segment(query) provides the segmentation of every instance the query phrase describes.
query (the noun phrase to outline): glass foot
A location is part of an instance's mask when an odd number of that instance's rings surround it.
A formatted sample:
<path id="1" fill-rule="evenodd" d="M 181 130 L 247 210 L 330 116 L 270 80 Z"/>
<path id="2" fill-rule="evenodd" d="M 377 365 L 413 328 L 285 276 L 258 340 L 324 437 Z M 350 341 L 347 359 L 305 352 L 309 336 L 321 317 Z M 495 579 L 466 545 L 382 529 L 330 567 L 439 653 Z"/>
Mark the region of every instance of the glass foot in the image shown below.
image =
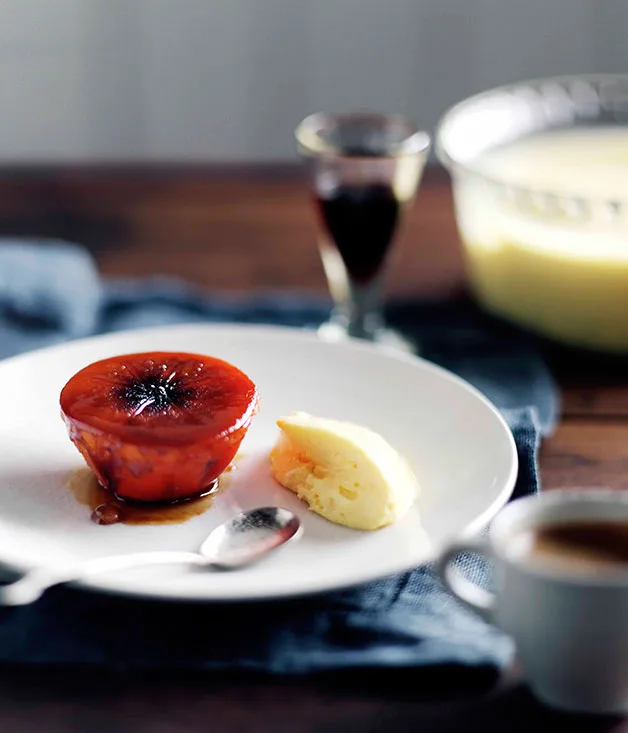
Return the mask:
<path id="1" fill-rule="evenodd" d="M 381 347 L 395 351 L 401 351 L 406 353 L 417 354 L 419 353 L 418 345 L 407 338 L 396 330 L 382 326 L 376 328 L 366 336 L 359 338 L 351 336 L 343 325 L 332 320 L 322 324 L 318 329 L 318 334 L 321 339 L 328 342 L 335 343 L 349 340 L 351 339 L 373 343 Z"/>

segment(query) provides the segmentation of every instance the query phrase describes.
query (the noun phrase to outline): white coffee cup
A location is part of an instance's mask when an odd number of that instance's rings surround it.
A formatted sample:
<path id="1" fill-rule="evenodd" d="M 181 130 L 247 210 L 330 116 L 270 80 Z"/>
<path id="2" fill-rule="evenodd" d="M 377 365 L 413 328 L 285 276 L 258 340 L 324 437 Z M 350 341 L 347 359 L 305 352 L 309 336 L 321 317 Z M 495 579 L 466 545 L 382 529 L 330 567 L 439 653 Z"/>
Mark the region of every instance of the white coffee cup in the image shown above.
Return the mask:
<path id="1" fill-rule="evenodd" d="M 513 637 L 524 672 L 534 693 L 543 701 L 552 706 L 578 712 L 620 714 L 628 713 L 628 569 L 619 566 L 575 571 L 559 564 L 531 562 L 513 551 L 514 539 L 526 531 L 546 525 L 579 520 L 628 520 L 628 491 L 584 490 L 555 491 L 514 501 L 499 513 L 492 523 L 487 537 L 467 539 L 452 543 L 436 563 L 440 578 L 449 591 L 466 605 Z M 495 593 L 488 592 L 464 578 L 452 561 L 465 550 L 485 555 L 493 562 Z"/>

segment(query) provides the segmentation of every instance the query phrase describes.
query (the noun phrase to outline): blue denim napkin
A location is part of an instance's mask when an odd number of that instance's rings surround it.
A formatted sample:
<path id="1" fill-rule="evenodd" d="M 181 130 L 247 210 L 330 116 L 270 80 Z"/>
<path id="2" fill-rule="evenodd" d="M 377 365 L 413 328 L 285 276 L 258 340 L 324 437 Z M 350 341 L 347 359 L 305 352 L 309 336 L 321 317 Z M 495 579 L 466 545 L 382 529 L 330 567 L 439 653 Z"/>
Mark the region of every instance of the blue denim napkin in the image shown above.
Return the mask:
<path id="1" fill-rule="evenodd" d="M 102 596 L 68 588 L 55 589 L 31 607 L 0 610 L 0 663 L 100 665 L 120 669 L 241 669 L 280 673 L 302 673 L 352 667 L 458 665 L 496 668 L 507 663 L 513 650 L 509 638 L 457 604 L 440 586 L 429 565 L 354 589 L 296 601 L 219 605 L 185 605 Z M 243 300 L 211 297 L 181 282 L 165 278 L 101 282 L 89 256 L 79 248 L 59 242 L 25 243 L 6 240 L 0 243 L 0 357 L 75 338 L 123 329 L 179 323 L 230 321 L 311 327 L 323 321 L 329 311 L 327 301 L 278 294 Z M 536 492 L 539 487 L 536 458 L 541 436 L 553 430 L 558 408 L 557 391 L 532 338 L 479 312 L 469 301 L 445 303 L 399 303 L 389 308 L 388 318 L 407 335 L 420 341 L 422 355 L 456 372 L 479 388 L 503 411 L 515 437 L 521 465 L 515 495 Z M 468 559 L 465 570 L 473 579 L 487 582 L 485 565 Z"/>

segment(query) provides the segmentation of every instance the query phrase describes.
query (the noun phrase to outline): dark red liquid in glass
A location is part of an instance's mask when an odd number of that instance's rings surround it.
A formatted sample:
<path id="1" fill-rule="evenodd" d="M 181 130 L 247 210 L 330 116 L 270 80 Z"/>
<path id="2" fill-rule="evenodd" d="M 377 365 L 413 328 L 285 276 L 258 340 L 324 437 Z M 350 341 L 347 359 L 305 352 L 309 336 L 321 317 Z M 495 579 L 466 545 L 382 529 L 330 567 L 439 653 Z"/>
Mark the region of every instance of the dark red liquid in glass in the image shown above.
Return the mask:
<path id="1" fill-rule="evenodd" d="M 390 186 L 380 184 L 370 185 L 343 185 L 326 195 L 318 197 L 318 203 L 324 225 L 339 251 L 352 280 L 361 284 L 368 284 L 380 270 L 392 240 L 398 221 L 401 207 Z"/>

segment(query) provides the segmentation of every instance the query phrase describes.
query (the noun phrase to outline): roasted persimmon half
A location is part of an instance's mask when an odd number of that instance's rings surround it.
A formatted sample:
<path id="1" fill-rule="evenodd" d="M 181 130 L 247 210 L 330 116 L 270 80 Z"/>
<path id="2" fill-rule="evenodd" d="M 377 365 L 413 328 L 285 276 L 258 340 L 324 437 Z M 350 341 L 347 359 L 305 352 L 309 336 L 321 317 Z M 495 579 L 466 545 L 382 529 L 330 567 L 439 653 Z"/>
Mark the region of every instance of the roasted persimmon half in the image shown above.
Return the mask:
<path id="1" fill-rule="evenodd" d="M 122 499 L 146 502 L 174 502 L 205 494 L 233 459 L 257 409 L 258 397 L 256 386 L 247 375 L 231 364 L 213 357 L 187 353 L 151 352 L 116 356 L 90 364 L 74 375 L 63 388 L 60 398 L 61 411 L 71 439 L 83 456 L 103 487 Z"/>

